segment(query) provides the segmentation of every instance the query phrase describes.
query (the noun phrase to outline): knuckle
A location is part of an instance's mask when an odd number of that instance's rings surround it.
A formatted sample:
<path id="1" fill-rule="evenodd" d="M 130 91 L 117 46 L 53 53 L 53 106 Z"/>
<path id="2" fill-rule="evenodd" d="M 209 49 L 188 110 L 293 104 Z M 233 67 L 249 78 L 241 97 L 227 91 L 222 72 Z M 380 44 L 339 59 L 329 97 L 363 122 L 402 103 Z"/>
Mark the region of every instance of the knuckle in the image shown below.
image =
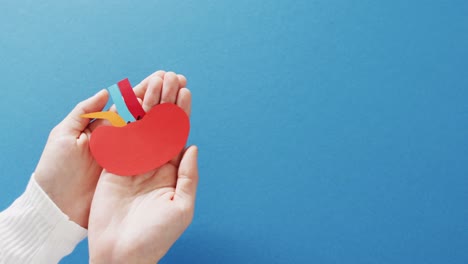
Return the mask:
<path id="1" fill-rule="evenodd" d="M 84 103 L 84 101 L 80 101 L 76 106 L 76 108 L 82 108 Z"/>
<path id="2" fill-rule="evenodd" d="M 49 138 L 51 138 L 55 137 L 60 134 L 61 127 L 59 123 L 58 125 L 57 125 L 54 127 L 52 129 L 49 134 Z"/>
<path id="3" fill-rule="evenodd" d="M 76 113 L 85 113 L 86 108 L 85 105 L 86 105 L 84 101 L 82 101 L 78 103 L 72 111 Z"/>
<path id="4" fill-rule="evenodd" d="M 149 80 L 149 84 L 150 86 L 154 86 L 159 83 L 162 83 L 163 79 L 159 76 L 158 75 L 154 75 L 150 77 Z"/>

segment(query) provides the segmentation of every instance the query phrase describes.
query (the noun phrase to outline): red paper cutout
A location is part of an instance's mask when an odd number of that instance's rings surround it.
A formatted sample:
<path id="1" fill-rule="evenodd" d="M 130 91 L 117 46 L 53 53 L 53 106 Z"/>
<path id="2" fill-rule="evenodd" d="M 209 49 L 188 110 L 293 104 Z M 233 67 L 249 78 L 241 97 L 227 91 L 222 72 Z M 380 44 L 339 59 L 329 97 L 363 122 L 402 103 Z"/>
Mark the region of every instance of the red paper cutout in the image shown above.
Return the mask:
<path id="1" fill-rule="evenodd" d="M 129 78 L 127 78 L 118 82 L 118 86 L 123 97 L 126 105 L 130 112 L 136 120 L 142 119 L 145 115 L 146 114 L 144 110 L 140 104 L 136 96 L 128 79 Z"/>
<path id="2" fill-rule="evenodd" d="M 98 163 L 109 172 L 123 176 L 131 176 L 141 174 L 157 168 L 165 164 L 180 153 L 187 141 L 189 133 L 190 127 L 189 119 L 183 110 L 174 104 L 168 103 L 155 106 L 151 109 L 142 120 L 131 123 L 124 127 L 101 126 L 96 129 L 91 136 L 90 145 L 91 152 Z"/>

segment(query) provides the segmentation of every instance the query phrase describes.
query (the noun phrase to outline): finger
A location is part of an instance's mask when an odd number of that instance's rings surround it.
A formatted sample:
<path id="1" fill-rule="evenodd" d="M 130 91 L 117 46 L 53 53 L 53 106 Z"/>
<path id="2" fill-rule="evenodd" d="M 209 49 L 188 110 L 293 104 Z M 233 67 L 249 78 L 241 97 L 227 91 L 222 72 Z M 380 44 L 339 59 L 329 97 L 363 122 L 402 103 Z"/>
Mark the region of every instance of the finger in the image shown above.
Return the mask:
<path id="1" fill-rule="evenodd" d="M 192 99 L 190 90 L 186 88 L 182 88 L 181 90 L 180 88 L 177 98 L 177 106 L 178 106 L 183 109 L 185 113 L 189 116 L 190 116 L 191 110 L 191 103 Z"/>
<path id="2" fill-rule="evenodd" d="M 86 118 L 80 118 L 81 115 L 89 113 L 102 111 L 106 104 L 109 96 L 108 92 L 104 89 L 99 92 L 93 96 L 79 103 L 69 114 L 62 122 L 61 125 L 70 132 L 75 134 L 78 138 L 83 130 L 89 125 L 90 119 Z"/>
<path id="3" fill-rule="evenodd" d="M 80 135 L 77 141 L 78 145 L 84 145 L 88 143 L 91 136 L 91 132 L 87 127 Z"/>
<path id="4" fill-rule="evenodd" d="M 134 91 L 137 97 L 143 99 L 147 89 L 151 77 L 159 77 L 163 80 L 166 73 L 165 71 L 160 70 L 153 73 L 147 77 L 137 85 L 134 87 Z"/>
<path id="5" fill-rule="evenodd" d="M 184 110 L 185 113 L 189 116 L 190 116 L 191 108 L 191 93 L 187 88 L 183 88 L 179 90 L 179 94 L 177 97 L 177 105 Z M 172 159 L 169 163 L 170 163 L 175 166 L 178 167 L 182 158 L 183 152 L 181 152 L 181 153 Z"/>
<path id="6" fill-rule="evenodd" d="M 154 188 L 171 188 L 172 192 L 175 189 L 177 180 L 177 167 L 172 166 L 167 164 L 166 164 L 159 168 L 158 168 L 156 173 L 153 172 L 153 174 L 151 180 L 152 184 L 150 185 Z M 174 195 L 173 192 L 172 195 Z"/>
<path id="7" fill-rule="evenodd" d="M 154 76 L 150 78 L 147 90 L 144 96 L 143 104 L 143 108 L 145 112 L 148 112 L 149 110 L 160 102 L 162 88 L 163 86 L 163 79 L 158 76 Z"/>
<path id="8" fill-rule="evenodd" d="M 180 163 L 184 153 L 184 151 L 180 152 L 176 157 L 172 158 L 169 162 L 169 164 L 173 165 L 175 167 L 179 167 Z"/>
<path id="9" fill-rule="evenodd" d="M 163 84 L 161 99 L 161 103 L 176 103 L 176 99 L 179 88 L 179 81 L 177 75 L 173 72 L 169 72 L 165 74 Z"/>
<path id="10" fill-rule="evenodd" d="M 178 172 L 178 175 L 174 200 L 181 200 L 193 206 L 195 202 L 196 191 L 198 182 L 198 168 L 197 163 L 198 153 L 198 149 L 196 146 L 192 146 L 187 149 L 182 158 Z"/>
<path id="11" fill-rule="evenodd" d="M 185 76 L 180 74 L 177 75 L 179 82 L 179 88 L 183 88 L 187 86 L 187 80 Z"/>

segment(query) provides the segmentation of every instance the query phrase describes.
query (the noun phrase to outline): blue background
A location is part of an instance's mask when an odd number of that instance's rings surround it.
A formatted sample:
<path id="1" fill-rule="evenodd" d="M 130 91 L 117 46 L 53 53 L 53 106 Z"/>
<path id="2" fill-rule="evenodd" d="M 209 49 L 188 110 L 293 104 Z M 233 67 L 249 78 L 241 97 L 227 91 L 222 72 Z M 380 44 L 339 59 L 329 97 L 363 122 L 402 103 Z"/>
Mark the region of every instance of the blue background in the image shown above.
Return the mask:
<path id="1" fill-rule="evenodd" d="M 160 263 L 468 263 L 468 1 L 406 1 L 337 1 L 324 0 L 232 1 L 199 0 L 195 1 L 66 1 L 2 0 L 0 4 L 0 68 L 1 84 L 0 111 L 3 115 L 0 136 L 1 159 L 0 164 L 0 209 L 6 208 L 23 191 L 40 155 L 49 131 L 81 100 L 127 76 L 135 84 L 158 68 L 186 74 L 194 96 L 191 143 L 199 145 L 201 178 L 194 223 Z M 83 243 L 61 263 L 84 263 L 88 260 L 87 242 Z"/>

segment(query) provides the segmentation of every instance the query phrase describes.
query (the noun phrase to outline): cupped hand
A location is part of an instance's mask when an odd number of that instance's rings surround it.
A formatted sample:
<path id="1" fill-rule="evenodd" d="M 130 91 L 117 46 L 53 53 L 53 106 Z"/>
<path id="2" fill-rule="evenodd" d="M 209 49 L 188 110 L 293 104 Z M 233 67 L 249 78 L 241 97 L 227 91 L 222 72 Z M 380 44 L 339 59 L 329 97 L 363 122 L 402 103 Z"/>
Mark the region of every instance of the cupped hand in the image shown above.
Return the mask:
<path id="1" fill-rule="evenodd" d="M 34 173 L 35 179 L 41 187 L 59 208 L 73 221 L 85 228 L 87 227 L 91 202 L 98 179 L 103 169 L 96 163 L 91 154 L 89 148 L 89 140 L 91 132 L 88 128 L 89 120 L 81 118 L 80 115 L 88 113 L 101 111 L 105 106 L 108 100 L 108 94 L 106 90 L 103 90 L 92 97 L 78 104 L 62 122 L 52 129 L 42 155 Z"/>
<path id="2" fill-rule="evenodd" d="M 89 119 L 79 117 L 83 114 L 102 111 L 110 97 L 106 90 L 102 90 L 92 97 L 79 103 L 67 116 L 63 121 L 53 128 L 34 173 L 34 178 L 53 201 L 71 220 L 87 229 L 92 198 L 102 169 L 93 158 L 89 149 L 89 141 L 92 131 L 97 127 L 106 123 L 100 120 L 91 124 Z M 135 92 L 141 100 L 145 94 L 157 93 L 158 87 L 161 88 L 166 73 L 162 71 L 156 71 L 135 87 Z M 180 87 L 185 87 L 187 81 L 183 75 L 177 75 Z M 181 89 L 180 93 L 190 93 L 186 90 Z M 115 111 L 115 107 L 111 107 L 111 111 Z"/>
<path id="3" fill-rule="evenodd" d="M 142 175 L 132 176 L 119 176 L 103 171 L 98 183 L 92 204 L 89 225 L 89 241 L 90 263 L 155 263 L 162 258 L 191 222 L 193 217 L 196 191 L 198 180 L 198 170 L 197 165 L 198 149 L 192 146 L 171 161 L 159 168 Z M 191 93 L 185 86 L 185 77 L 170 72 L 165 74 L 164 79 L 154 75 L 144 81 L 137 88 L 137 95 L 144 90 L 143 108 L 147 111 L 159 103 L 175 103 L 190 115 L 191 101 Z"/>

